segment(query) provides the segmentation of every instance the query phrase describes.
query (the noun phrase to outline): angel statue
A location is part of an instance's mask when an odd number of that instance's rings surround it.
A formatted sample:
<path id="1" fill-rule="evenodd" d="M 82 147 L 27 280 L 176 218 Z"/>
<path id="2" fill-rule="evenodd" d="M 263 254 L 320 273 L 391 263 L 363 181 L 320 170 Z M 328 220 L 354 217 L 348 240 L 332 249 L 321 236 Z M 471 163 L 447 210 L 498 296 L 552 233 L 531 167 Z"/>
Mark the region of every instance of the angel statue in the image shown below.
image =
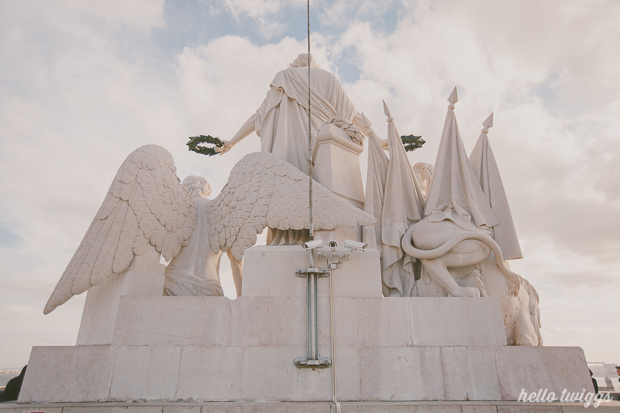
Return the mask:
<path id="1" fill-rule="evenodd" d="M 222 251 L 211 255 L 208 233 L 204 230 L 208 228 L 206 212 L 210 202 L 207 198 L 211 193 L 211 184 L 203 177 L 191 175 L 183 180 L 182 185 L 194 198 L 197 204 L 197 224 L 188 242 L 170 262 L 166 268 L 165 273 L 164 295 L 173 296 L 212 295 L 224 295 L 220 284 L 219 275 L 219 267 Z M 234 257 L 230 250 L 226 250 L 227 255 L 230 260 L 233 278 L 238 296 L 241 295 L 242 263 Z"/>
<path id="2" fill-rule="evenodd" d="M 242 272 L 241 265 L 244 250 L 255 244 L 257 237 L 267 226 L 283 230 L 308 228 L 308 187 L 307 176 L 286 161 L 270 153 L 260 152 L 250 154 L 241 159 L 232 169 L 228 181 L 219 196 L 212 200 L 206 199 L 211 190 L 208 182 L 201 177 L 190 177 L 180 184 L 171 154 L 163 148 L 155 145 L 146 145 L 131 153 L 121 166 L 95 218 L 48 301 L 43 313 L 49 313 L 75 295 L 120 278 L 136 258 L 150 255 L 170 261 L 165 273 L 166 279 L 164 286 L 166 295 L 222 295 L 219 280 L 219 262 L 224 251 L 231 259 L 237 293 L 241 291 Z M 317 228 L 331 230 L 337 227 L 350 227 L 373 224 L 374 218 L 340 199 L 316 182 L 313 189 L 313 220 Z"/>

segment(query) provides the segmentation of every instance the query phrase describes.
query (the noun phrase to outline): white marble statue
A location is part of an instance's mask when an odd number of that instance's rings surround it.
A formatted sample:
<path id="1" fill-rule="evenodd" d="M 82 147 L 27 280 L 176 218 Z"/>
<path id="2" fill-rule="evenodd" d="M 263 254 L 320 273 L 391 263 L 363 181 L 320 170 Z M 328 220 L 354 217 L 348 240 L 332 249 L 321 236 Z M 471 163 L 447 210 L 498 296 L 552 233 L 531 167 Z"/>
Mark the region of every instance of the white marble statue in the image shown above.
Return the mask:
<path id="1" fill-rule="evenodd" d="M 469 157 L 469 160 L 475 175 L 479 180 L 480 185 L 498 221 L 498 225 L 494 226 L 491 230 L 493 237 L 500 246 L 505 259 L 517 259 L 523 257 L 514 225 L 509 205 L 498 168 L 488 138 L 489 128 L 493 127 L 493 113 L 483 122 L 483 128 L 476 144 Z"/>
<path id="2" fill-rule="evenodd" d="M 379 250 L 381 259 L 381 273 L 383 294 L 387 297 L 408 297 L 412 295 L 414 284 L 415 261 L 411 256 L 404 253 L 401 247 L 401 240 L 408 227 L 424 218 L 424 199 L 408 159 L 395 123 L 385 102 L 383 102 L 384 112 L 387 117 L 388 130 L 389 161 L 382 150 L 383 144 L 374 137 L 370 138 L 365 210 L 376 218 L 375 226 L 364 228 L 364 241 Z"/>
<path id="3" fill-rule="evenodd" d="M 190 296 L 194 295 L 203 296 L 223 295 L 219 277 L 219 265 L 222 252 L 213 253 L 210 243 L 207 229 L 209 204 L 214 201 L 207 199 L 211 192 L 211 185 L 205 178 L 192 175 L 185 178 L 182 183 L 183 187 L 193 196 L 197 206 L 197 224 L 188 242 L 170 262 L 166 267 L 165 274 L 164 295 L 173 296 Z M 241 295 L 242 269 L 242 262 L 237 260 L 230 250 L 226 250 L 231 266 L 232 273 L 238 296 Z"/>
<path id="4" fill-rule="evenodd" d="M 435 219 L 445 218 L 440 221 L 430 221 L 428 217 L 410 227 L 403 237 L 402 242 L 402 249 L 409 255 L 420 260 L 424 268 L 432 279 L 444 289 L 450 296 L 461 297 L 481 297 L 481 286 L 471 287 L 462 287 L 455 279 L 456 268 L 471 268 L 469 272 L 462 276 L 467 277 L 475 271 L 478 264 L 483 263 L 493 252 L 497 260 L 497 265 L 508 281 L 510 295 L 517 296 L 520 286 L 520 277 L 514 273 L 505 265 L 499 245 L 493 240 L 489 231 L 480 228 L 455 223 L 455 215 L 448 206 L 442 213 L 435 214 Z"/>
<path id="5" fill-rule="evenodd" d="M 137 256 L 145 255 L 157 251 L 175 267 L 166 273 L 167 281 L 193 277 L 199 287 L 195 294 L 212 293 L 219 294 L 219 257 L 226 250 L 236 263 L 241 262 L 243 251 L 255 244 L 257 235 L 267 226 L 283 230 L 308 228 L 308 183 L 306 175 L 277 156 L 261 152 L 250 154 L 241 159 L 232 170 L 228 182 L 218 197 L 211 201 L 202 198 L 204 183 L 198 182 L 196 190 L 199 196 L 193 196 L 178 180 L 172 156 L 167 150 L 155 145 L 146 145 L 131 153 L 120 168 L 103 203 L 86 234 L 48 301 L 44 313 L 49 313 L 72 297 L 98 285 L 102 285 L 121 276 Z M 337 197 L 319 184 L 315 182 L 313 217 L 315 228 L 330 230 L 339 227 L 351 227 L 373 224 L 374 218 Z M 168 293 L 191 293 L 194 287 L 181 288 L 173 282 L 168 282 Z M 241 279 L 240 268 L 234 278 L 239 292 Z"/>
<path id="6" fill-rule="evenodd" d="M 430 182 L 432 181 L 433 171 L 433 166 L 430 164 L 422 162 L 417 162 L 412 168 L 420 188 L 424 201 L 426 201 L 430 187 Z"/>
<path id="7" fill-rule="evenodd" d="M 539 297 L 534 287 L 524 278 L 519 276 L 520 286 L 516 295 L 511 294 L 510 285 L 507 279 L 499 268 L 494 256 L 492 255 L 475 268 L 471 277 L 461 271 L 462 277 L 459 277 L 459 270 L 451 270 L 460 286 L 478 288 L 482 296 L 496 297 L 499 299 L 503 317 L 506 337 L 508 345 L 531 346 L 542 346 L 543 342 L 540 332 L 540 320 Z M 419 288 L 419 292 L 429 292 L 429 285 L 424 288 Z M 417 287 L 421 287 L 419 282 Z"/>
<path id="8" fill-rule="evenodd" d="M 422 264 L 421 279 L 416 281 L 413 296 L 489 296 L 499 298 L 504 320 L 506 338 L 509 345 L 541 346 L 539 299 L 537 292 L 527 280 L 512 272 L 506 259 L 520 258 L 521 254 L 507 200 L 496 163 L 487 138 L 488 129 L 492 126 L 492 115 L 485 120 L 480 138 L 468 160 L 464 155 L 464 150 L 453 111 L 456 95 L 453 91 L 435 168 L 435 175 L 430 165 L 416 164 L 413 170 L 430 180 L 427 199 L 426 217 L 409 228 L 402 241 L 402 247 L 407 254 L 420 260 Z"/>
<path id="9" fill-rule="evenodd" d="M 310 100 L 311 108 L 311 134 L 314 138 L 324 123 L 345 123 L 352 124 L 368 135 L 373 133 L 368 120 L 361 114 L 356 111 L 353 104 L 344 91 L 340 83 L 333 74 L 320 68 L 313 59 L 306 54 L 300 54 L 287 69 L 278 72 L 272 81 L 266 98 L 258 109 L 242 126 L 230 141 L 224 141 L 223 154 L 254 131 L 261 138 L 261 151 L 274 153 L 287 161 L 305 173 L 309 175 L 308 148 L 308 60 L 310 60 L 311 92 Z M 358 134 L 352 140 L 358 140 L 362 136 Z"/>
<path id="10" fill-rule="evenodd" d="M 433 178 L 427 195 L 424 219 L 410 227 L 402 240 L 402 247 L 407 254 L 419 259 L 428 275 L 451 296 L 480 297 L 479 287 L 462 287 L 455 280 L 453 274 L 455 268 L 467 268 L 484 262 L 494 252 L 499 267 L 508 280 L 511 295 L 516 296 L 520 286 L 519 276 L 513 273 L 504 264 L 501 249 L 491 236 L 490 228 L 498 224 L 497 220 L 467 158 L 459 132 L 454 112 L 454 104 L 458 101 L 456 87 L 448 99 L 450 103 L 437 156 Z"/>
<path id="11" fill-rule="evenodd" d="M 500 298 L 506 329 L 507 341 L 509 345 L 537 345 L 542 346 L 542 337 L 540 333 L 540 321 L 539 298 L 535 289 L 528 281 L 520 276 L 520 288 L 516 297 L 509 294 L 508 286 L 498 267 L 497 262 L 491 257 L 484 262 L 481 268 L 480 278 L 488 295 Z M 499 223 L 491 229 L 492 237 L 499 244 L 504 260 L 523 258 L 509 206 L 499 171 L 488 137 L 489 128 L 493 127 L 493 113 L 483 123 L 483 128 L 476 144 L 469 157 L 470 163 L 484 193 Z"/>
<path id="12" fill-rule="evenodd" d="M 261 140 L 261 151 L 275 154 L 293 165 L 306 174 L 309 174 L 309 151 L 308 136 L 309 118 L 308 114 L 309 102 L 308 60 L 310 64 L 310 76 L 311 134 L 314 139 L 323 124 L 332 123 L 346 130 L 354 143 L 362 144 L 360 131 L 367 136 L 374 135 L 371 124 L 363 114 L 358 113 L 337 79 L 333 74 L 320 68 L 309 54 L 300 54 L 290 65 L 290 67 L 277 73 L 272 81 L 266 97 L 260 107 L 241 127 L 230 141 L 225 141 L 221 153 L 226 153 L 237 143 L 255 131 Z M 308 239 L 307 231 L 279 231 L 270 229 L 267 240 L 269 244 L 296 244 Z"/>

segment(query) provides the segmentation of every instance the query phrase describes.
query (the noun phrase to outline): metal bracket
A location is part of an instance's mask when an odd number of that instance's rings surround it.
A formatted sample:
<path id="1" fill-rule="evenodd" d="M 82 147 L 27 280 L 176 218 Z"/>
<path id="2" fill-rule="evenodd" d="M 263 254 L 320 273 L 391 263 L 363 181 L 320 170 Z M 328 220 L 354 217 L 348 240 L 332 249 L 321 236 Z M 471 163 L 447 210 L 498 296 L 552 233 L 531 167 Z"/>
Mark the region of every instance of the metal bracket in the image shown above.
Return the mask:
<path id="1" fill-rule="evenodd" d="M 304 278 L 310 275 L 316 275 L 322 278 L 328 277 L 329 275 L 329 269 L 317 268 L 313 267 L 310 267 L 306 268 L 301 268 L 297 269 L 295 273 L 299 277 Z"/>
<path id="2" fill-rule="evenodd" d="M 294 359 L 294 363 L 296 367 L 301 368 L 327 368 L 331 366 L 331 359 L 329 358 L 320 357 L 317 359 L 308 359 L 308 357 L 299 357 Z"/>

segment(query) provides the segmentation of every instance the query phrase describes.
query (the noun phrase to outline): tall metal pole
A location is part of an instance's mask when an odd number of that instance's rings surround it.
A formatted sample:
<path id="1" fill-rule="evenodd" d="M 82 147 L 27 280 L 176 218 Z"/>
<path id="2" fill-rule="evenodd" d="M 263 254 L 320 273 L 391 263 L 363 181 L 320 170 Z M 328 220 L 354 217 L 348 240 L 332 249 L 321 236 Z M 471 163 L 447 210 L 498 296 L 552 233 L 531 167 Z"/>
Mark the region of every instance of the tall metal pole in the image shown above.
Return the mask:
<path id="1" fill-rule="evenodd" d="M 325 269 L 315 268 L 315 250 L 309 250 L 310 256 L 310 267 L 297 269 L 295 274 L 299 277 L 307 277 L 307 293 L 308 309 L 307 320 L 308 324 L 307 337 L 307 353 L 306 357 L 299 357 L 294 360 L 294 364 L 300 368 L 308 367 L 313 369 L 329 367 L 332 361 L 328 358 L 319 357 L 318 309 L 318 277 L 325 277 L 329 275 L 329 270 Z M 312 241 L 314 236 L 313 225 L 313 216 L 312 189 L 313 179 L 312 144 L 311 99 L 311 66 L 310 43 L 310 0 L 307 0 L 308 32 L 308 58 L 307 62 L 308 70 L 308 151 L 309 173 L 309 237 Z"/>
<path id="2" fill-rule="evenodd" d="M 313 215 L 313 205 L 312 194 L 313 172 L 312 149 L 312 137 L 311 106 L 311 66 L 310 43 L 310 0 L 307 0 L 307 33 L 308 55 L 308 133 L 308 151 L 309 173 L 309 236 L 310 240 L 314 240 Z"/>

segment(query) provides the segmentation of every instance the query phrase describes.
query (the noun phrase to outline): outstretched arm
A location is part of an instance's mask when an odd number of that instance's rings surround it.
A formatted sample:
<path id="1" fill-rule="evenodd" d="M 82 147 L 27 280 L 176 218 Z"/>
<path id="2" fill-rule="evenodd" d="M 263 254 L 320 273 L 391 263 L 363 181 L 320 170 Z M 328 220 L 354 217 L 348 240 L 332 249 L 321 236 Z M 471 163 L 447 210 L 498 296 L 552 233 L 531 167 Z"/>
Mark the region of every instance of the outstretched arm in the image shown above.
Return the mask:
<path id="1" fill-rule="evenodd" d="M 223 154 L 227 152 L 237 143 L 246 137 L 255 130 L 255 120 L 256 114 L 253 114 L 241 127 L 234 137 L 229 141 L 223 141 L 224 145 L 221 150 L 220 154 Z"/>

